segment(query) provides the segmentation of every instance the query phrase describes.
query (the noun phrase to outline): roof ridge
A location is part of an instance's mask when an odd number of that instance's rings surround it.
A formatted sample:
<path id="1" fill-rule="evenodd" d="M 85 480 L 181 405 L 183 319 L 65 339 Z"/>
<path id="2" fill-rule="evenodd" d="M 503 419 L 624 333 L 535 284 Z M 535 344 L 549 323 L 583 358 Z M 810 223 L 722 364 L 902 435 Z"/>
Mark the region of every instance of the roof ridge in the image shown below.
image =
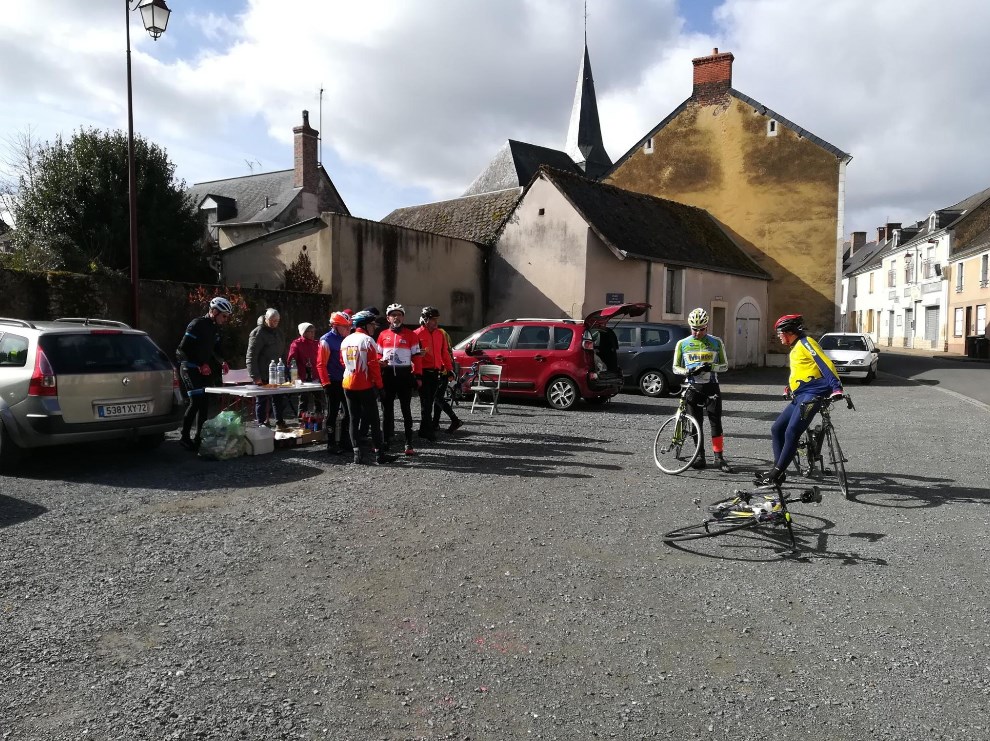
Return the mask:
<path id="1" fill-rule="evenodd" d="M 272 175 L 281 174 L 289 172 L 294 172 L 294 167 L 282 170 L 271 171 L 264 173 L 252 173 L 252 174 L 214 180 L 197 182 L 192 184 L 192 187 L 209 185 L 215 183 L 219 183 L 228 182 L 234 180 L 242 180 L 261 177 L 268 175 Z"/>

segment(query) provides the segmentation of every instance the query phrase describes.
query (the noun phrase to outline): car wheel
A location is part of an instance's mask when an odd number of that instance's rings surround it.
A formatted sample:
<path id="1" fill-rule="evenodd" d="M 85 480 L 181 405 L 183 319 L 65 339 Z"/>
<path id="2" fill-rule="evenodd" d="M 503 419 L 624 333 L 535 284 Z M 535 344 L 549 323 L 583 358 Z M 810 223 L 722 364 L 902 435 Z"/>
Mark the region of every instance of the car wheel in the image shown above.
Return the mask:
<path id="1" fill-rule="evenodd" d="M 860 381 L 864 385 L 871 383 L 876 377 L 876 372 L 872 368 L 865 377 Z"/>
<path id="2" fill-rule="evenodd" d="M 651 369 L 646 371 L 640 376 L 638 385 L 642 393 L 647 396 L 653 398 L 664 396 L 668 395 L 669 387 L 669 383 L 665 375 L 660 371 Z"/>
<path id="3" fill-rule="evenodd" d="M 20 460 L 22 456 L 22 449 L 13 442 L 2 423 L 0 423 L 0 473 L 4 472 L 14 467 Z"/>
<path id="4" fill-rule="evenodd" d="M 578 390 L 576 385 L 571 379 L 564 377 L 558 377 L 551 380 L 547 387 L 545 395 L 547 402 L 551 407 L 562 410 L 567 410 L 572 408 L 575 404 L 578 398 Z"/>

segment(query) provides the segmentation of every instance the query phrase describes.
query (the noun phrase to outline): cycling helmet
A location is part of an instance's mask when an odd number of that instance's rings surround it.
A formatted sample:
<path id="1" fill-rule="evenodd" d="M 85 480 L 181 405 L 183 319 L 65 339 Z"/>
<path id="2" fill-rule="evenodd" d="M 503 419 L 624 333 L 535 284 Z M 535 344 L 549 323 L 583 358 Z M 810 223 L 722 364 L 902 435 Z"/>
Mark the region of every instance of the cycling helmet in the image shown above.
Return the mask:
<path id="1" fill-rule="evenodd" d="M 430 318 L 435 318 L 440 316 L 440 312 L 437 308 L 430 306 L 425 306 L 421 312 L 420 318 L 423 323 Z"/>
<path id="2" fill-rule="evenodd" d="M 386 312 L 386 316 L 390 315 L 394 312 L 400 312 L 404 317 L 405 313 L 404 307 L 398 303 L 393 303 L 388 306 Z"/>
<path id="3" fill-rule="evenodd" d="M 803 317 L 798 314 L 783 315 L 778 319 L 774 326 L 776 332 L 798 333 L 803 331 Z"/>
<path id="4" fill-rule="evenodd" d="M 349 315 L 342 311 L 333 312 L 330 317 L 330 322 L 332 326 L 340 326 L 351 327 L 351 319 Z"/>
<path id="5" fill-rule="evenodd" d="M 351 318 L 351 322 L 354 327 L 362 327 L 371 322 L 375 321 L 376 317 L 373 313 L 367 310 L 363 310 L 358 312 Z"/>
<path id="6" fill-rule="evenodd" d="M 212 309 L 217 309 L 221 314 L 230 315 L 233 313 L 233 308 L 230 302 L 225 298 L 221 296 L 216 296 L 210 301 L 209 308 Z"/>
<path id="7" fill-rule="evenodd" d="M 702 308 L 696 308 L 689 313 L 688 320 L 688 324 L 691 329 L 697 329 L 706 328 L 709 324 L 709 314 Z"/>

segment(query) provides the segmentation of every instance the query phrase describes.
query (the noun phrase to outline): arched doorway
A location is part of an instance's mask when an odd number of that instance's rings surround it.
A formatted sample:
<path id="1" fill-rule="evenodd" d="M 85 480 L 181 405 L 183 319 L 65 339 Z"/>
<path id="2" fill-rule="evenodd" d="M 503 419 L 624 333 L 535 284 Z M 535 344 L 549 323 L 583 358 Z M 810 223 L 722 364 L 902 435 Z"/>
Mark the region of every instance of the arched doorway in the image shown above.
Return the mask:
<path id="1" fill-rule="evenodd" d="M 743 366 L 760 365 L 760 328 L 761 322 L 759 309 L 755 304 L 749 301 L 745 301 L 737 308 L 735 320 L 735 345 L 734 352 L 736 356 L 733 360 L 737 366 Z"/>

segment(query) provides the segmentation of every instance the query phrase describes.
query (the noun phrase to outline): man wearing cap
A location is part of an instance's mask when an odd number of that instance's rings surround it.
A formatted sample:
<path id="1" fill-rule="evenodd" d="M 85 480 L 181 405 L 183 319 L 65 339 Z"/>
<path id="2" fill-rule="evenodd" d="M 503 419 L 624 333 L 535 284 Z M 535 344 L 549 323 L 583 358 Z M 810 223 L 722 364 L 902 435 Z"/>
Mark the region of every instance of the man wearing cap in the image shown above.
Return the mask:
<path id="1" fill-rule="evenodd" d="M 377 397 L 383 386 L 378 345 L 368 332 L 368 326 L 374 324 L 374 317 L 370 312 L 360 311 L 350 319 L 355 330 L 341 342 L 340 356 L 344 366 L 344 375 L 342 383 L 350 417 L 350 433 L 355 464 L 360 464 L 362 460 L 357 427 L 360 418 L 368 422 L 376 453 L 375 463 L 379 464 L 391 460 L 384 449 L 378 411 Z"/>
<path id="2" fill-rule="evenodd" d="M 327 409 L 326 425 L 328 453 L 339 454 L 351 449 L 349 430 L 350 421 L 342 385 L 344 374 L 344 367 L 340 352 L 341 343 L 351 332 L 351 320 L 349 315 L 343 312 L 333 312 L 330 318 L 331 329 L 320 338 L 317 354 L 317 373 L 326 395 Z M 339 439 L 337 439 L 337 417 L 342 408 L 343 417 Z"/>

